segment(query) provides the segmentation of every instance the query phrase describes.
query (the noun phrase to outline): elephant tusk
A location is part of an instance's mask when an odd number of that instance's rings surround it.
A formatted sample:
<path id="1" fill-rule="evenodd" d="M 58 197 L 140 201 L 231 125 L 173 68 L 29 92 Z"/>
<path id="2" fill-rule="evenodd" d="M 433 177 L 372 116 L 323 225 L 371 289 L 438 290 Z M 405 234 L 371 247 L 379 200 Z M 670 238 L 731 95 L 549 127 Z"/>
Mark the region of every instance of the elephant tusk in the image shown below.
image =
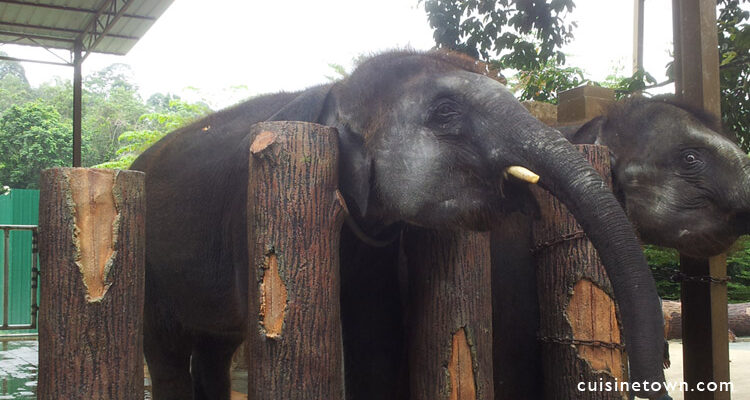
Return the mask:
<path id="1" fill-rule="evenodd" d="M 539 181 L 540 177 L 536 174 L 528 169 L 520 166 L 511 166 L 505 169 L 505 174 L 508 174 L 516 178 L 529 183 L 535 184 Z"/>

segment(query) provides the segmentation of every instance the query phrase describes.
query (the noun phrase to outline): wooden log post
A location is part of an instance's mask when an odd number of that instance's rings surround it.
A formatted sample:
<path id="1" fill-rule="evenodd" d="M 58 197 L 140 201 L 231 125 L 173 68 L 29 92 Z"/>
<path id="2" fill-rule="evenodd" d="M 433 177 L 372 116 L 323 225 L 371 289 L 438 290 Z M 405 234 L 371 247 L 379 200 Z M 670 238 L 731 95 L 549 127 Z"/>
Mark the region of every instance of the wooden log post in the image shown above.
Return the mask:
<path id="1" fill-rule="evenodd" d="M 41 172 L 40 227 L 41 300 L 39 311 L 39 362 L 37 395 L 39 399 L 135 399 L 144 397 L 142 326 L 143 322 L 145 213 L 144 174 L 140 172 L 77 168 L 56 168 Z"/>
<path id="2" fill-rule="evenodd" d="M 540 336 L 544 377 L 544 399 L 622 399 L 624 394 L 618 391 L 599 390 L 600 385 L 614 385 L 627 380 L 627 362 L 623 351 L 616 305 L 613 299 L 613 290 L 595 249 L 573 217 L 561 203 L 548 193 L 534 188 L 540 206 L 541 216 L 533 225 L 534 251 L 537 262 L 537 277 L 540 308 Z M 606 148 L 592 145 L 577 146 L 606 180 L 610 182 L 608 153 Z M 579 390 L 582 383 L 585 390 Z"/>
<path id="3" fill-rule="evenodd" d="M 696 389 L 698 384 L 729 382 L 730 377 L 729 365 L 726 268 L 726 254 L 707 259 L 695 259 L 685 255 L 680 255 L 680 267 L 684 278 L 681 286 L 683 357 L 683 376 L 690 389 Z M 675 79 L 675 97 L 694 108 L 710 114 L 720 121 L 720 96 L 718 39 L 716 21 L 716 2 L 712 0 L 673 0 L 674 62 L 673 68 Z M 724 390 L 710 391 L 688 390 L 684 394 L 686 400 L 710 399 L 714 400 L 731 398 L 731 392 Z M 721 130 L 719 125 L 712 128 Z"/>
<path id="4" fill-rule="evenodd" d="M 342 197 L 337 189 L 338 146 L 335 129 L 314 124 L 298 122 L 273 122 L 256 124 L 250 129 L 253 140 L 250 150 L 248 196 L 248 235 L 250 255 L 248 299 L 248 399 L 326 399 L 335 400 L 344 398 L 343 357 L 339 297 L 339 235 L 345 209 Z"/>
<path id="5" fill-rule="evenodd" d="M 409 321 L 408 326 L 410 392 L 412 400 L 489 400 L 494 398 L 492 363 L 492 326 L 489 233 L 461 231 L 438 231 L 409 227 L 402 238 L 409 271 Z"/>

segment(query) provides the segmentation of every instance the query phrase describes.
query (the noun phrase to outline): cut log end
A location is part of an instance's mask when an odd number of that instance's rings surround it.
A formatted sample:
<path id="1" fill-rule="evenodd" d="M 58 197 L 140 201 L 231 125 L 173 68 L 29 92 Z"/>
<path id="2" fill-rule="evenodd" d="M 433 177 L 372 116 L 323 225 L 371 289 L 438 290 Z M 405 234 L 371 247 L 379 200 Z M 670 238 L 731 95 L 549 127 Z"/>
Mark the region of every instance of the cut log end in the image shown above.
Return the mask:
<path id="1" fill-rule="evenodd" d="M 275 133 L 270 131 L 264 131 L 257 135 L 252 144 L 250 149 L 252 154 L 256 154 L 262 151 L 275 142 L 277 137 Z"/>
<path id="2" fill-rule="evenodd" d="M 477 397 L 472 355 L 466 334 L 465 328 L 461 328 L 453 335 L 451 356 L 448 368 L 448 372 L 450 379 L 450 400 L 475 400 Z"/>
<path id="3" fill-rule="evenodd" d="M 263 277 L 260 286 L 260 323 L 264 330 L 264 333 L 267 338 L 279 338 L 282 333 L 283 325 L 287 304 L 287 289 L 279 273 L 277 254 L 270 252 L 266 256 Z"/>
<path id="4" fill-rule="evenodd" d="M 112 283 L 108 281 L 108 274 L 116 254 L 115 249 L 117 239 L 116 234 L 119 216 L 113 190 L 115 182 L 115 171 L 111 170 L 81 169 L 72 169 L 67 172 L 74 212 L 74 232 L 73 239 L 76 250 L 75 261 L 81 273 L 87 291 L 86 298 L 88 302 L 97 302 L 103 299 Z"/>

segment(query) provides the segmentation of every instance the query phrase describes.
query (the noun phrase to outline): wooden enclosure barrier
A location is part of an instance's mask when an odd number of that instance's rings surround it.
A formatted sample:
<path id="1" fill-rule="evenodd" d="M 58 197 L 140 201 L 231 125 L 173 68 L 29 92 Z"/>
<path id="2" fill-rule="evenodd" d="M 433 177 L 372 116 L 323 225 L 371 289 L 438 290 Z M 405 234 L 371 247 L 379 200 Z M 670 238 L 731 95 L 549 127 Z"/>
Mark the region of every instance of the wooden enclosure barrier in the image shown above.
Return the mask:
<path id="1" fill-rule="evenodd" d="M 409 227 L 404 234 L 403 243 L 409 269 L 409 324 L 408 341 L 410 392 L 412 400 L 494 400 L 492 361 L 492 325 L 489 233 L 461 231 L 437 231 L 413 227 Z"/>
<path id="2" fill-rule="evenodd" d="M 540 329 L 539 338 L 541 342 L 544 377 L 544 399 L 622 399 L 624 395 L 615 391 L 589 390 L 579 391 L 578 383 L 613 384 L 627 380 L 627 362 L 622 348 L 620 330 L 612 288 L 594 247 L 587 239 L 581 228 L 562 203 L 548 193 L 541 190 L 535 190 L 542 216 L 533 224 L 534 250 L 537 262 L 537 276 L 540 311 Z M 606 148 L 593 145 L 578 145 L 579 149 L 609 183 L 609 156 Z"/>
<path id="3" fill-rule="evenodd" d="M 334 128 L 300 122 L 269 122 L 252 125 L 251 134 L 254 139 L 250 149 L 250 171 L 248 187 L 248 242 L 250 253 L 248 300 L 248 399 L 336 400 L 344 398 L 343 356 L 339 298 L 339 235 L 345 207 L 337 186 L 338 155 L 337 136 Z"/>
<path id="4" fill-rule="evenodd" d="M 41 176 L 40 223 L 41 300 L 39 311 L 39 362 L 37 395 L 40 400 L 53 399 L 131 400 L 144 397 L 142 325 L 144 293 L 144 263 L 145 213 L 144 174 L 140 172 L 76 168 L 57 168 L 43 171 Z"/>

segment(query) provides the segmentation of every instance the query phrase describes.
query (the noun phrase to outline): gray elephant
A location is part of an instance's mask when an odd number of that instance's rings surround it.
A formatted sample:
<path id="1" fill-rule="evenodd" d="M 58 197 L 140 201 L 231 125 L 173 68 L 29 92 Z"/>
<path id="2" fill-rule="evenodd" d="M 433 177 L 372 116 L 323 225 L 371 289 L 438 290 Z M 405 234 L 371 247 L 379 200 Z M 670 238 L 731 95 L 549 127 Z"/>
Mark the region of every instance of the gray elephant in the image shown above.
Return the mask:
<path id="1" fill-rule="evenodd" d="M 564 132 L 572 143 L 594 143 L 607 146 L 610 150 L 615 193 L 644 242 L 677 249 L 682 253 L 697 258 L 709 257 L 726 251 L 740 235 L 750 233 L 750 158 L 729 138 L 715 129 L 721 124 L 709 116 L 663 97 L 649 99 L 638 97 L 616 103 L 604 116 L 598 117 L 574 131 Z"/>
<path id="2" fill-rule="evenodd" d="M 563 127 L 560 131 L 573 143 L 606 145 L 610 150 L 614 192 L 644 242 L 674 248 L 689 256 L 703 259 L 726 251 L 738 236 L 750 233 L 750 158 L 733 141 L 717 130 L 718 122 L 701 112 L 697 112 L 666 97 L 650 98 L 636 97 L 618 102 L 602 116 L 595 118 L 584 125 Z M 515 224 L 513 236 L 506 230 L 493 232 L 493 252 L 498 255 L 493 260 L 493 290 L 497 312 L 494 318 L 496 370 L 496 389 L 499 399 L 534 398 L 540 396 L 537 380 L 542 376 L 536 334 L 538 327 L 538 309 L 533 261 L 527 250 L 531 243 L 528 217 L 517 215 L 507 219 Z M 527 355 L 520 361 L 526 365 L 504 368 L 508 360 L 518 360 L 521 354 Z"/>
<path id="3" fill-rule="evenodd" d="M 403 358 L 404 343 L 395 264 L 396 244 L 377 250 L 357 238 L 391 236 L 403 223 L 442 229 L 458 228 L 481 229 L 502 225 L 503 216 L 521 207 L 529 199 L 528 184 L 506 176 L 510 166 L 519 166 L 540 174 L 539 184 L 554 193 L 576 215 L 604 261 L 619 301 L 633 380 L 663 382 L 660 354 L 662 319 L 654 283 L 633 230 L 621 208 L 600 177 L 560 133 L 543 125 L 529 114 L 501 84 L 479 73 L 473 59 L 442 53 L 391 52 L 371 58 L 340 82 L 295 93 L 282 93 L 259 97 L 215 114 L 166 136 L 141 155 L 131 168 L 146 172 L 147 199 L 145 353 L 152 379 L 154 399 L 229 399 L 229 360 L 244 336 L 247 314 L 247 289 L 246 190 L 250 124 L 267 120 L 292 120 L 317 122 L 338 128 L 340 153 L 340 189 L 352 209 L 352 224 L 360 235 L 345 227 L 341 237 L 342 317 L 348 398 L 398 398 L 399 364 Z M 358 261 L 381 265 L 382 269 L 363 268 Z"/>

